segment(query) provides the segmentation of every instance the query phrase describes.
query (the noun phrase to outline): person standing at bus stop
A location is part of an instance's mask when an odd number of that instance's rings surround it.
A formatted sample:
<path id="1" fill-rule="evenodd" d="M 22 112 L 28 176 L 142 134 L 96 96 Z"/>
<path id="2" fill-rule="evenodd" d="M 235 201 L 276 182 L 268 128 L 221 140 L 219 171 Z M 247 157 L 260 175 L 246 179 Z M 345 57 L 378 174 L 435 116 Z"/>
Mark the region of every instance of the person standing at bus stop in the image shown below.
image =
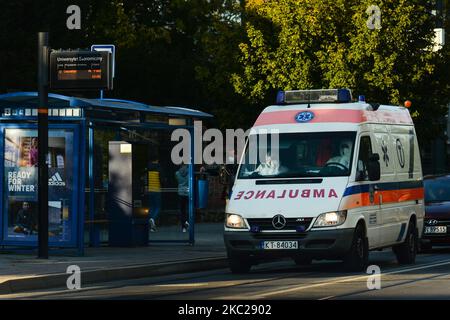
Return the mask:
<path id="1" fill-rule="evenodd" d="M 182 227 L 182 232 L 186 232 L 189 227 L 188 216 L 189 194 L 189 175 L 188 166 L 184 163 L 179 170 L 175 174 L 178 184 L 178 192 L 180 207 L 180 220 Z"/>
<path id="2" fill-rule="evenodd" d="M 148 183 L 150 219 L 149 218 L 150 232 L 156 232 L 156 220 L 159 216 L 161 208 L 161 191 L 160 170 L 159 159 L 155 159 L 150 162 L 148 170 Z"/>

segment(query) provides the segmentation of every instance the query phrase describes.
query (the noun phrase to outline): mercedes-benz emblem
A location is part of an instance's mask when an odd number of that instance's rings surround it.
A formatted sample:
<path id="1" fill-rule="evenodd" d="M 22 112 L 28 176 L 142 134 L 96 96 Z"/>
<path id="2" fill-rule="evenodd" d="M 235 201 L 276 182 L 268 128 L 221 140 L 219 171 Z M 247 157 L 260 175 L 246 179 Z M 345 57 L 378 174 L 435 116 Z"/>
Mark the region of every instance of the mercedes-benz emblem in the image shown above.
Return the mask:
<path id="1" fill-rule="evenodd" d="M 279 230 L 285 227 L 286 223 L 286 218 L 282 215 L 278 214 L 273 217 L 272 224 L 275 229 Z"/>
<path id="2" fill-rule="evenodd" d="M 438 221 L 433 219 L 432 220 L 428 220 L 427 223 L 429 225 L 433 226 L 439 223 L 438 222 Z"/>

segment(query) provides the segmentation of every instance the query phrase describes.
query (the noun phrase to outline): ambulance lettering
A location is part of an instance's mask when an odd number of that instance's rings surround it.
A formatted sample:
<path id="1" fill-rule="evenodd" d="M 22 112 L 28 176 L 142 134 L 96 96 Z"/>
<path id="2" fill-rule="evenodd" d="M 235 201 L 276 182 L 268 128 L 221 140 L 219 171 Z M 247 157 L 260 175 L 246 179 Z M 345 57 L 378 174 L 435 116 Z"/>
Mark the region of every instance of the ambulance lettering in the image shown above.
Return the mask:
<path id="1" fill-rule="evenodd" d="M 311 191 L 310 189 L 306 189 L 302 191 L 301 196 L 303 198 L 309 198 L 310 196 Z"/>
<path id="2" fill-rule="evenodd" d="M 289 197 L 292 198 L 296 198 L 298 196 L 299 190 L 295 190 L 295 192 L 296 192 L 294 196 L 292 193 L 293 190 L 290 190 L 289 193 Z"/>
<path id="3" fill-rule="evenodd" d="M 243 196 L 245 192 L 244 191 L 240 191 L 240 193 L 239 191 L 234 199 L 235 200 L 240 200 L 242 196 Z"/>
<path id="4" fill-rule="evenodd" d="M 253 197 L 254 193 L 253 191 L 251 191 L 247 192 L 247 193 L 244 197 L 246 200 L 251 199 Z"/>
<path id="5" fill-rule="evenodd" d="M 257 192 L 255 198 L 256 199 L 263 199 L 266 192 L 265 190 L 260 191 L 262 190 L 258 191 Z"/>
<path id="6" fill-rule="evenodd" d="M 283 190 L 282 194 L 277 197 L 277 198 L 281 199 L 285 198 L 286 192 L 286 190 Z"/>
<path id="7" fill-rule="evenodd" d="M 275 190 L 272 190 L 267 196 L 266 198 L 268 198 L 266 199 L 270 198 L 274 199 L 275 197 Z"/>
<path id="8" fill-rule="evenodd" d="M 303 190 L 294 189 L 283 190 L 260 190 L 256 191 L 252 190 L 246 191 L 239 191 L 236 195 L 233 200 L 240 200 L 263 199 L 282 199 L 286 198 L 286 193 L 290 199 L 301 198 L 339 198 L 334 188 L 329 190 L 323 189 L 301 189 Z"/>
<path id="9" fill-rule="evenodd" d="M 333 197 L 338 198 L 338 196 L 334 189 L 330 189 L 328 197 L 329 198 Z"/>
<path id="10" fill-rule="evenodd" d="M 324 194 L 325 190 L 323 189 L 317 190 L 319 189 L 314 189 L 313 196 L 315 198 L 324 198 Z"/>

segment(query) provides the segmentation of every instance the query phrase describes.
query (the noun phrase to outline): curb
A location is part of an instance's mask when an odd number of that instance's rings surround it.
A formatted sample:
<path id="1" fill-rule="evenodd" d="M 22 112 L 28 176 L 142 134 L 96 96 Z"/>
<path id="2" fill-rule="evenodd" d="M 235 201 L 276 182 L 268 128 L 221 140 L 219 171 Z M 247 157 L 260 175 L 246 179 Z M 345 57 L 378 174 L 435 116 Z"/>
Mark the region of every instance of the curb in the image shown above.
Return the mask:
<path id="1" fill-rule="evenodd" d="M 228 260 L 224 257 L 218 258 L 207 258 L 175 262 L 129 266 L 124 267 L 84 271 L 81 272 L 81 285 L 97 283 L 150 277 L 203 271 L 228 267 Z M 52 274 L 12 279 L 0 283 L 0 295 L 4 295 L 29 291 L 62 287 L 66 287 L 66 281 L 70 275 L 65 273 L 60 273 L 56 274 Z"/>

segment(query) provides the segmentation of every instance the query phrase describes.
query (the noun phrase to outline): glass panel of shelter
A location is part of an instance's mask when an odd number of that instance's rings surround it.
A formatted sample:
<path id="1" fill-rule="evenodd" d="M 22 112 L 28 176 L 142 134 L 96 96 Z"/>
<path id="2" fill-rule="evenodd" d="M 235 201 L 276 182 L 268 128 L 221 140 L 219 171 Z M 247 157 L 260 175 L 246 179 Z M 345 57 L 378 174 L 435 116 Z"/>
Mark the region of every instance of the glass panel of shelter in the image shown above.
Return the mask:
<path id="1" fill-rule="evenodd" d="M 109 244 L 109 227 L 111 219 L 107 203 L 108 199 L 109 171 L 108 165 L 109 161 L 108 146 L 111 141 L 121 141 L 138 146 L 143 146 L 145 150 L 145 161 L 138 164 L 140 175 L 133 184 L 143 188 L 144 195 L 141 199 L 133 201 L 133 206 L 143 207 L 140 211 L 145 213 L 148 224 L 149 241 L 189 241 L 188 211 L 189 204 L 186 187 L 189 181 L 189 173 L 186 167 L 174 165 L 171 159 L 171 151 L 174 144 L 171 140 L 171 130 L 155 129 L 140 129 L 110 128 L 97 126 L 94 133 L 95 141 L 94 150 L 95 168 L 94 172 L 95 180 L 95 213 L 94 220 L 89 222 L 86 230 L 95 230 L 94 235 L 100 243 Z M 87 234 L 85 240 L 90 239 Z"/>
<path id="2" fill-rule="evenodd" d="M 141 141 L 145 141 L 148 148 L 148 155 L 146 183 L 146 188 L 148 200 L 149 214 L 150 241 L 182 240 L 187 241 L 189 237 L 189 170 L 187 165 L 176 166 L 171 159 L 171 151 L 175 143 L 171 141 L 171 131 L 165 130 L 141 131 Z"/>

